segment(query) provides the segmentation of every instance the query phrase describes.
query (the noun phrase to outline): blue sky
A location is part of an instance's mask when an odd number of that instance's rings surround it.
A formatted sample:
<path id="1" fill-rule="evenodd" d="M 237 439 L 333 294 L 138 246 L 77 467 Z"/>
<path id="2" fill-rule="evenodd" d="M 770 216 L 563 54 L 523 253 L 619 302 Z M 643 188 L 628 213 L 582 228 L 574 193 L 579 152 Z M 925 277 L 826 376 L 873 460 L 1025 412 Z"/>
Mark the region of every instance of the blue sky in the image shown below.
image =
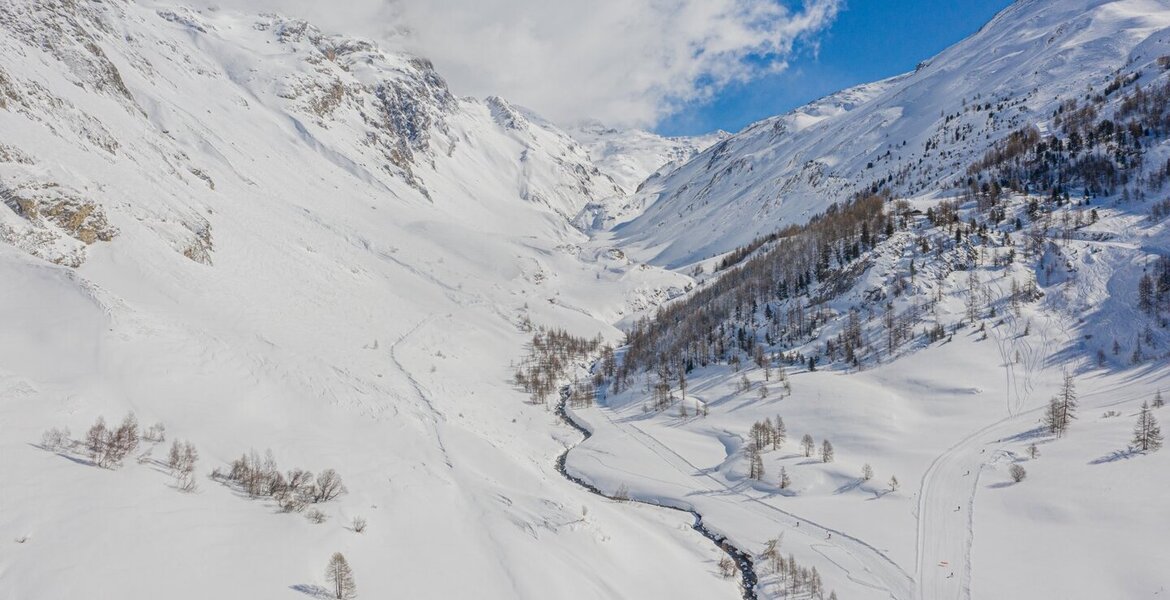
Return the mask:
<path id="1" fill-rule="evenodd" d="M 807 47 L 791 58 L 789 70 L 724 89 L 709 103 L 687 107 L 661 122 L 655 130 L 664 135 L 692 135 L 722 129 L 734 132 L 759 119 L 782 113 L 828 94 L 854 85 L 884 78 L 912 70 L 917 64 L 975 32 L 999 11 L 1011 4 L 1011 0 L 846 0 L 846 6 L 826 32 L 819 37 L 819 52 L 815 54 Z"/>

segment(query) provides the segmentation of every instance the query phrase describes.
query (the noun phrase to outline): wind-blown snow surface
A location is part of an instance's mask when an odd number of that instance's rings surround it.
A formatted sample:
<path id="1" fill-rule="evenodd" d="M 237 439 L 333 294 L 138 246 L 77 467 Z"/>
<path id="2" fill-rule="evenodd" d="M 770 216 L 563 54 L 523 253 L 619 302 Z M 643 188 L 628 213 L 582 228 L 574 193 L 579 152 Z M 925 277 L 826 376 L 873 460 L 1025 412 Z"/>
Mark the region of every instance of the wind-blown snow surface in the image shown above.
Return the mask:
<path id="1" fill-rule="evenodd" d="M 734 585 L 713 574 L 721 552 L 693 531 L 685 514 L 601 501 L 556 474 L 553 458 L 578 436 L 507 386 L 509 361 L 523 353 L 523 318 L 592 335 L 629 311 L 681 292 L 685 278 L 635 266 L 614 253 L 581 250 L 585 238 L 565 218 L 616 189 L 568 136 L 517 116 L 504 102 L 455 99 L 425 61 L 381 52 L 363 41 L 322 35 L 301 22 L 217 12 L 200 13 L 151 2 L 27 2 L 0 4 L 0 214 L 0 482 L 0 598 L 302 598 L 323 583 L 323 568 L 333 551 L 347 555 L 363 597 L 459 598 L 734 597 Z M 67 425 L 77 440 L 99 414 L 115 424 L 130 409 L 144 425 L 162 421 L 171 439 L 191 440 L 200 452 L 197 493 L 181 494 L 160 464 L 168 445 L 146 444 L 118 471 L 95 468 L 79 453 L 56 454 L 38 447 L 42 430 Z M 338 469 L 350 493 L 319 507 L 329 516 L 323 525 L 241 496 L 206 476 L 250 448 L 271 448 L 281 468 Z M 346 529 L 352 516 L 370 521 L 363 535 Z"/>
<path id="2" fill-rule="evenodd" d="M 1149 62 L 1158 57 L 1145 41 L 1163 43 L 1170 35 L 1170 3 L 1163 0 L 1021 0 L 995 17 L 976 34 L 921 65 L 915 72 L 839 92 L 787 114 L 762 121 L 715 145 L 661 179 L 648 181 L 630 204 L 647 206 L 646 211 L 614 228 L 613 236 L 636 256 L 660 265 L 681 266 L 733 249 L 785 225 L 803 223 L 830 205 L 883 180 L 899 196 L 915 195 L 963 181 L 967 167 L 995 141 L 1026 124 L 1048 122 L 1059 103 L 1110 83 L 1114 71 L 1130 61 Z M 990 104 L 986 109 L 966 111 L 973 104 Z"/>

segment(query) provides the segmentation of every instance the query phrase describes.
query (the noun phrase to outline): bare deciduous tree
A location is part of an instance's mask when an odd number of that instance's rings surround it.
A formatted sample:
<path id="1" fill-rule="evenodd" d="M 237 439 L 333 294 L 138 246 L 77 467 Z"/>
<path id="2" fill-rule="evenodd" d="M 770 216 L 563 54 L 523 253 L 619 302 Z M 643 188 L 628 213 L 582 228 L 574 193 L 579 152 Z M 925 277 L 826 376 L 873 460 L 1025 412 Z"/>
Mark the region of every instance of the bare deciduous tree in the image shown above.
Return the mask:
<path id="1" fill-rule="evenodd" d="M 333 499 L 347 491 L 340 477 L 334 469 L 327 469 L 318 475 L 316 483 L 317 492 L 313 502 L 325 502 Z"/>

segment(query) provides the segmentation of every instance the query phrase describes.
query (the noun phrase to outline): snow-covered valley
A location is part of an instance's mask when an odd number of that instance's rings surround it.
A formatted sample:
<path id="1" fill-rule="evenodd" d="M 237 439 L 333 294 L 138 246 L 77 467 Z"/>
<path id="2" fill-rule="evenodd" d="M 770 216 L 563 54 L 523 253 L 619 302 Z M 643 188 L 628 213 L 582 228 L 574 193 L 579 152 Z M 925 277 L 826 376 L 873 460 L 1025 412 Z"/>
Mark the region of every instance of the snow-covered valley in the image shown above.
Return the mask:
<path id="1" fill-rule="evenodd" d="M 428 61 L 278 16 L 192 9 L 153 0 L 11 0 L 0 5 L 0 482 L 0 598 L 332 598 L 321 570 L 335 551 L 349 559 L 361 598 L 737 598 L 745 593 L 716 536 L 753 558 L 757 598 L 1160 598 L 1170 586 L 1170 519 L 1162 508 L 1170 452 L 1135 448 L 1134 424 L 1143 404 L 1170 392 L 1170 239 L 1166 92 L 1170 87 L 1170 4 L 1162 0 L 1024 0 L 914 73 L 844 92 L 736 133 L 677 139 L 590 123 L 566 130 L 500 98 L 456 98 Z M 102 416 L 112 432 L 132 411 L 143 435 L 121 458 L 93 452 L 91 425 Z M 548 329 L 583 339 L 581 352 L 535 353 Z M 321 479 L 292 485 L 296 469 L 338 472 L 346 490 L 332 498 Z M 1075 394 L 1075 419 L 1050 428 L 1051 398 Z M 179 439 L 198 452 L 193 468 L 182 467 L 167 451 Z M 1084 157 L 1109 157 L 1113 180 L 1092 179 Z M 586 440 L 554 410 L 562 389 L 573 395 L 565 416 L 592 433 Z M 1084 130 L 1095 139 L 1070 150 Z"/>

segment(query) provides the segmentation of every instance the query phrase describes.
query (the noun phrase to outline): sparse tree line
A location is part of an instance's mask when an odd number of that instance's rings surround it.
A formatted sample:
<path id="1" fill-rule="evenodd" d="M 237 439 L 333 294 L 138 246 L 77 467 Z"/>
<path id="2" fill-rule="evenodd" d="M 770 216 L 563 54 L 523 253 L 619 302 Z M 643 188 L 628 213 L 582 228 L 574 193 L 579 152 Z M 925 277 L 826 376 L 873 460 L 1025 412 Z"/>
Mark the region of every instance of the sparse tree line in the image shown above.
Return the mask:
<path id="1" fill-rule="evenodd" d="M 535 332 L 527 349 L 527 355 L 514 371 L 513 383 L 528 394 L 533 404 L 547 405 L 548 400 L 559 388 L 560 383 L 566 379 L 574 365 L 586 362 L 600 353 L 600 367 L 596 373 L 593 385 L 599 385 L 604 377 L 612 375 L 617 366 L 612 347 L 602 345 L 600 337 L 590 339 L 574 336 L 562 330 L 541 328 Z M 592 403 L 595 390 L 579 383 L 574 388 L 576 393 L 572 400 L 575 406 Z M 586 391 L 591 395 L 586 398 Z"/>
<path id="2" fill-rule="evenodd" d="M 161 443 L 166 440 L 166 426 L 160 422 L 141 430 L 134 412 L 129 412 L 117 427 L 111 427 L 106 424 L 104 417 L 99 416 L 81 441 L 71 440 L 69 428 L 52 428 L 43 433 L 41 447 L 47 450 L 66 453 L 80 451 L 92 461 L 94 465 L 104 468 L 115 469 L 121 466 L 126 458 L 139 448 L 141 442 Z M 175 488 L 185 492 L 194 492 L 197 488 L 194 473 L 199 456 L 194 444 L 176 439 L 172 441 L 166 465 L 175 479 Z M 139 462 L 150 462 L 148 451 L 138 458 Z"/>
<path id="3" fill-rule="evenodd" d="M 254 498 L 271 496 L 285 512 L 300 512 L 310 505 L 331 501 L 347 491 L 340 477 L 334 469 L 327 469 L 316 476 L 304 469 L 292 469 L 283 474 L 279 471 L 271 450 L 266 451 L 263 460 L 254 449 L 232 462 L 228 473 L 217 467 L 210 477 Z M 94 465 L 104 468 L 118 468 L 139 446 L 142 441 L 161 443 L 166 440 L 165 424 L 157 423 L 140 432 L 137 419 L 131 411 L 117 427 L 109 427 L 100 415 L 81 441 L 71 439 L 69 428 L 51 428 L 42 435 L 41 447 L 50 451 L 65 453 L 82 452 L 90 458 Z M 165 466 L 175 478 L 175 488 L 185 492 L 197 491 L 195 473 L 200 454 L 192 442 L 174 439 L 169 449 Z M 152 461 L 148 452 L 139 458 L 140 462 Z M 354 530 L 365 529 L 364 519 L 360 527 L 355 519 Z M 310 521 L 316 519 L 318 514 L 309 514 Z M 320 512 L 320 522 L 324 521 L 324 514 Z"/>
<path id="4" fill-rule="evenodd" d="M 1076 419 L 1077 397 L 1074 376 L 1067 371 L 1064 375 L 1060 391 L 1051 399 L 1042 418 L 1046 432 L 1061 437 L 1067 433 L 1072 421 Z M 1164 439 L 1153 411 L 1166 405 L 1160 389 L 1154 395 L 1152 406 L 1150 402 L 1144 402 L 1138 412 L 1130 447 L 1131 451 L 1145 453 L 1160 449 Z M 1026 474 L 1021 466 L 1011 471 L 1012 478 L 1019 483 Z M 1035 444 L 1031 444 L 1028 449 L 1029 456 L 1034 459 L 1040 454 Z M 1113 416 L 1120 413 L 1109 411 L 1105 416 Z"/>
<path id="5" fill-rule="evenodd" d="M 99 416 L 88 430 L 82 440 L 72 440 L 70 430 L 66 427 L 48 429 L 42 436 L 41 447 L 47 450 L 66 453 L 81 450 L 95 465 L 105 468 L 116 468 L 122 465 L 123 460 L 139 447 L 141 441 L 161 442 L 165 440 L 165 426 L 160 423 L 153 425 L 144 432 L 140 431 L 136 416 L 130 411 L 117 427 L 111 427 L 106 424 L 104 417 Z"/>
<path id="6" fill-rule="evenodd" d="M 787 441 L 787 428 L 782 417 L 777 416 L 774 422 L 769 416 L 761 421 L 756 421 L 749 430 L 748 443 L 744 449 L 748 462 L 748 478 L 760 481 L 765 480 L 766 472 L 763 461 L 763 455 L 770 451 L 781 449 Z M 811 434 L 804 434 L 800 441 L 800 449 L 803 456 L 810 459 L 816 453 L 823 464 L 835 461 L 835 449 L 830 440 L 824 438 L 819 446 Z M 782 491 L 791 488 L 792 480 L 786 467 L 781 466 L 777 484 Z M 861 481 L 869 481 L 875 476 L 872 467 L 867 463 L 862 467 Z M 897 478 L 892 476 L 889 483 L 889 491 L 896 491 L 899 486 Z"/>
<path id="7" fill-rule="evenodd" d="M 769 573 L 777 578 L 777 585 L 786 598 L 804 595 L 808 598 L 819 600 L 826 600 L 826 591 L 820 574 L 815 566 L 808 568 L 798 564 L 791 552 L 786 559 L 781 552 L 783 533 L 767 541 L 764 551 L 760 555 L 761 563 L 765 566 Z M 837 600 L 839 596 L 833 591 L 828 591 L 828 600 Z"/>
<path id="8" fill-rule="evenodd" d="M 316 476 L 306 470 L 295 468 L 283 473 L 279 470 L 273 452 L 266 450 L 263 460 L 254 448 L 233 461 L 226 473 L 218 467 L 211 474 L 211 478 L 253 498 L 272 498 L 283 512 L 300 512 L 312 505 L 327 502 L 347 492 L 341 478 L 334 469 L 326 469 Z M 311 520 L 322 523 L 324 514 L 314 508 L 306 516 Z"/>

